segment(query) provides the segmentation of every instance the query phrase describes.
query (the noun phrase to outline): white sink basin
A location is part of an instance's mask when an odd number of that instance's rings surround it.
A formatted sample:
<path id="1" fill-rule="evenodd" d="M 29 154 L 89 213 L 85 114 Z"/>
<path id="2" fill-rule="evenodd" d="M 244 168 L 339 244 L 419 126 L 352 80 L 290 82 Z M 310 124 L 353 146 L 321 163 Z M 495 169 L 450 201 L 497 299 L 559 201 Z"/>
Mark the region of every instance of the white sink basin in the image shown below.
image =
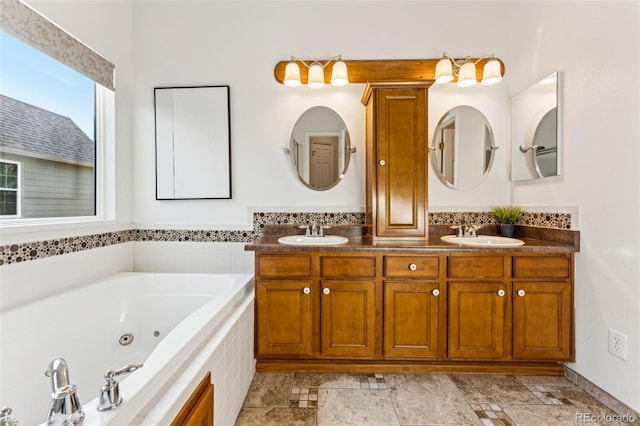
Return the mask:
<path id="1" fill-rule="evenodd" d="M 441 236 L 441 240 L 449 243 L 481 247 L 511 247 L 524 245 L 524 242 L 518 239 L 506 237 L 481 235 L 476 237 L 460 237 L 453 235 Z"/>
<path id="2" fill-rule="evenodd" d="M 287 245 L 335 245 L 344 244 L 348 242 L 348 238 L 340 236 L 331 236 L 315 237 L 311 237 L 300 235 L 293 235 L 289 236 L 281 237 L 278 240 L 279 243 Z"/>

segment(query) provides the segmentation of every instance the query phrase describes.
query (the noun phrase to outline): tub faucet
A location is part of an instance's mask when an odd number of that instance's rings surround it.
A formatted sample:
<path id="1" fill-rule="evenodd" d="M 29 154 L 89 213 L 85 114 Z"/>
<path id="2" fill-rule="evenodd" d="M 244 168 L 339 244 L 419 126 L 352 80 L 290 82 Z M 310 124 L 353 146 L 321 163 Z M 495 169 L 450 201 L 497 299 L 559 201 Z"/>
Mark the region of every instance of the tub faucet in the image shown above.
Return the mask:
<path id="1" fill-rule="evenodd" d="M 18 421 L 17 421 L 11 417 L 12 411 L 10 407 L 3 407 L 0 411 L 0 426 L 16 426 L 18 425 Z"/>
<path id="2" fill-rule="evenodd" d="M 106 382 L 101 386 L 99 394 L 97 411 L 106 411 L 115 408 L 121 404 L 123 400 L 119 392 L 119 382 L 114 378 L 117 376 L 130 373 L 144 366 L 141 364 L 132 364 L 115 371 L 109 369 L 104 376 Z"/>
<path id="3" fill-rule="evenodd" d="M 85 415 L 79 398 L 77 392 L 77 386 L 69 384 L 69 376 L 67 362 L 61 358 L 52 360 L 45 372 L 46 376 L 51 378 L 52 394 L 52 401 L 47 418 L 47 425 L 61 426 L 78 425 L 82 425 Z"/>

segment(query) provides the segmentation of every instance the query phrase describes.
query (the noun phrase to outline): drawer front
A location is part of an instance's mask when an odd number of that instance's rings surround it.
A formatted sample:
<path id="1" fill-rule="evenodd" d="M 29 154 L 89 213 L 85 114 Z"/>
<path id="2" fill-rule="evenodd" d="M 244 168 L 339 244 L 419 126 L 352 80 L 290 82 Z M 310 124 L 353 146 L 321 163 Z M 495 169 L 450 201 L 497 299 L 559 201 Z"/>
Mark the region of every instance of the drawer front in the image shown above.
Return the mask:
<path id="1" fill-rule="evenodd" d="M 263 277 L 307 277 L 311 275 L 311 259 L 310 255 L 261 255 L 256 266 L 256 275 Z"/>
<path id="2" fill-rule="evenodd" d="M 320 273 L 322 277 L 335 278 L 371 278 L 375 277 L 375 257 L 327 256 L 322 256 L 320 262 Z"/>
<path id="3" fill-rule="evenodd" d="M 439 276 L 439 258 L 436 256 L 385 256 L 384 261 L 384 272 L 386 277 L 416 278 L 429 279 L 437 279 Z"/>
<path id="4" fill-rule="evenodd" d="M 513 258 L 513 278 L 569 278 L 571 266 L 569 257 L 539 256 L 524 257 L 518 256 Z"/>
<path id="5" fill-rule="evenodd" d="M 448 276 L 451 278 L 499 278 L 504 276 L 504 258 L 501 256 L 450 256 L 448 259 Z"/>

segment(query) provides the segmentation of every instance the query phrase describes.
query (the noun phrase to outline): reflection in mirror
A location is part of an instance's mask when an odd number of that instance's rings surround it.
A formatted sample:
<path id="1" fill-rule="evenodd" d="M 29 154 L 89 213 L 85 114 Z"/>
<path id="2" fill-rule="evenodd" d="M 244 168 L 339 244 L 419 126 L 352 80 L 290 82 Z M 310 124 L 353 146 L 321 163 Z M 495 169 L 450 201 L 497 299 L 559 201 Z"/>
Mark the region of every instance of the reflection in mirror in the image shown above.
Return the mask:
<path id="1" fill-rule="evenodd" d="M 338 184 L 346 172 L 349 162 L 351 153 L 355 152 L 355 148 L 351 147 L 348 129 L 340 116 L 334 111 L 327 107 L 317 106 L 305 111 L 298 119 L 292 131 L 289 147 L 285 151 L 289 156 L 293 169 L 301 183 L 314 190 L 327 190 Z"/>
<path id="2" fill-rule="evenodd" d="M 456 190 L 465 190 L 473 188 L 480 184 L 488 173 L 493 161 L 495 146 L 492 130 L 487 120 L 481 112 L 471 106 L 457 106 L 448 111 L 437 124 L 432 143 L 431 152 L 434 170 L 444 184 Z"/>
<path id="3" fill-rule="evenodd" d="M 203 87 L 189 87 L 155 88 L 156 152 L 156 200 L 180 199 L 231 199 L 230 129 L 229 108 L 229 86 L 207 86 Z"/>
<path id="4" fill-rule="evenodd" d="M 511 177 L 513 181 L 519 181 L 559 175 L 559 146 L 558 105 L 558 96 L 560 88 L 558 73 L 554 73 L 512 98 L 512 164 Z"/>

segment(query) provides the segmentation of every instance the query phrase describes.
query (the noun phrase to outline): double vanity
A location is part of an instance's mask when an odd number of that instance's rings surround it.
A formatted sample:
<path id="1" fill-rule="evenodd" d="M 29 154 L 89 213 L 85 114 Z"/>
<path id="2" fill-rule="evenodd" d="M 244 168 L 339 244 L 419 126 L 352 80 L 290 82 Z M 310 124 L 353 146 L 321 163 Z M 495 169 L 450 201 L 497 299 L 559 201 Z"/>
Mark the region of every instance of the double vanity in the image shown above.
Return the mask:
<path id="1" fill-rule="evenodd" d="M 245 248 L 255 252 L 256 317 L 255 332 L 255 350 L 258 371 L 279 370 L 350 372 L 407 371 L 514 372 L 521 374 L 561 374 L 561 361 L 574 361 L 573 278 L 574 253 L 579 249 L 576 232 L 519 227 L 516 241 L 524 244 L 478 246 L 447 242 L 445 234 L 452 233 L 448 226 L 431 226 L 429 237 L 423 241 L 373 241 L 360 226 L 339 226 L 326 230 L 327 234 L 346 238 L 347 242 L 329 244 L 300 234 L 290 238 L 306 238 L 307 242 L 297 245 L 282 243 L 283 234 L 301 232 L 294 226 L 266 227 L 264 236 Z M 478 240 L 501 240 L 497 235 L 479 235 Z M 495 226 L 488 226 L 487 232 L 495 231 Z"/>
<path id="2" fill-rule="evenodd" d="M 518 374 L 562 374 L 561 362 L 574 361 L 574 253 L 579 250 L 578 231 L 518 226 L 515 239 L 500 237 L 491 219 L 477 225 L 461 223 L 470 231 L 457 233 L 449 226 L 429 224 L 428 210 L 428 156 L 443 183 L 455 190 L 469 190 L 483 180 L 492 164 L 495 145 L 490 126 L 482 114 L 472 108 L 454 108 L 437 125 L 433 146 L 428 144 L 427 127 L 428 90 L 433 81 L 368 83 L 361 100 L 365 110 L 366 201 L 364 225 L 342 225 L 327 230 L 312 224 L 266 226 L 262 237 L 244 248 L 255 252 L 255 353 L 258 371 L 392 372 L 506 372 Z M 344 173 L 352 150 L 344 123 L 321 108 L 300 118 L 286 150 L 296 175 L 309 189 L 329 190 Z M 307 123 L 331 122 L 330 131 L 320 133 Z M 323 174 L 313 170 L 315 162 L 336 179 L 321 179 Z M 324 163 L 313 161 L 317 156 L 327 159 Z M 455 145 L 466 139 L 470 145 Z"/>

